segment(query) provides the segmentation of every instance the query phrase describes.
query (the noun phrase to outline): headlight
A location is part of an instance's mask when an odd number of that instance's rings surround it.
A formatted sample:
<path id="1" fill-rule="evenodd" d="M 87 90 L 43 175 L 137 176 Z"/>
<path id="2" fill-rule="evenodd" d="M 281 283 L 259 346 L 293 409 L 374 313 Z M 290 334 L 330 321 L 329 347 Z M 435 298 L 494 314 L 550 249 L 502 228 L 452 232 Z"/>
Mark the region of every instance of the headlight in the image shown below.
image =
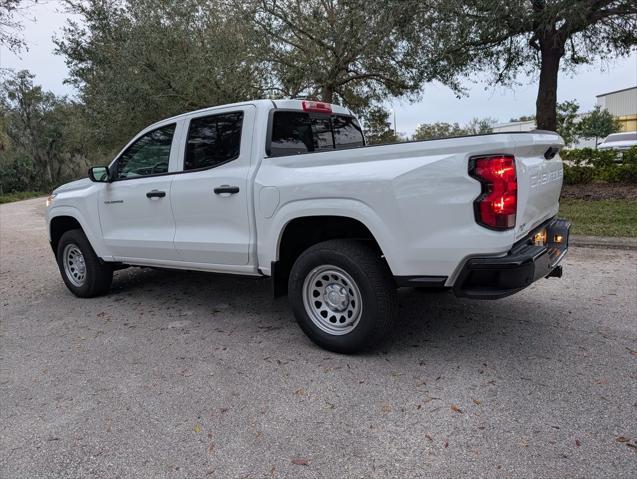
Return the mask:
<path id="1" fill-rule="evenodd" d="M 47 199 L 46 202 L 46 206 L 49 207 L 53 200 L 57 195 L 55 194 L 50 194 Z"/>

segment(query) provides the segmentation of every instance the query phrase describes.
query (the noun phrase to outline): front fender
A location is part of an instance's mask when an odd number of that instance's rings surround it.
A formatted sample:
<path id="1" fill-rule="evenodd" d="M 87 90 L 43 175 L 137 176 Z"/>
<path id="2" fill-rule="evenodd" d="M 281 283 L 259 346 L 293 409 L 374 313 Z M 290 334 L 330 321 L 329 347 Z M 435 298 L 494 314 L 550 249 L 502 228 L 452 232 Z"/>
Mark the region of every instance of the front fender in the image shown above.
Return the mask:
<path id="1" fill-rule="evenodd" d="M 74 218 L 80 225 L 89 242 L 98 256 L 104 260 L 108 261 L 113 259 L 107 249 L 102 239 L 101 228 L 96 210 L 94 219 L 91 222 L 77 207 L 66 205 L 54 205 L 47 209 L 46 213 L 47 233 L 51 242 L 51 230 L 50 226 L 53 218 L 65 216 Z"/>

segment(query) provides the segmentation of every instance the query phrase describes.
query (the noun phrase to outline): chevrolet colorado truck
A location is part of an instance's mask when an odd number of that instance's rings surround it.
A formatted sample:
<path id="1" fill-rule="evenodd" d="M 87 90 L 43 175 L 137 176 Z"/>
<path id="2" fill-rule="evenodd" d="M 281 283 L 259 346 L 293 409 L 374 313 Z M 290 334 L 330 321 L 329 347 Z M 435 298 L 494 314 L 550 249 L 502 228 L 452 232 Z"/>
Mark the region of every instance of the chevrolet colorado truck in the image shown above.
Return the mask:
<path id="1" fill-rule="evenodd" d="M 49 196 L 46 218 L 50 240 L 64 283 L 75 296 L 92 297 L 109 291 L 114 270 L 129 266 L 168 268 L 271 277 L 275 295 L 287 294 L 298 324 L 314 343 L 333 351 L 351 353 L 372 346 L 384 338 L 397 312 L 397 287 L 449 289 L 461 298 L 496 299 L 516 293 L 542 277 L 561 276 L 560 262 L 568 248 L 569 223 L 556 218 L 562 181 L 561 138 L 553 132 L 501 133 L 367 147 L 360 125 L 349 109 L 326 103 L 298 100 L 259 100 L 209 108 L 166 119 L 146 128 L 131 140 L 108 166 L 90 168 L 88 178 L 60 186 Z"/>

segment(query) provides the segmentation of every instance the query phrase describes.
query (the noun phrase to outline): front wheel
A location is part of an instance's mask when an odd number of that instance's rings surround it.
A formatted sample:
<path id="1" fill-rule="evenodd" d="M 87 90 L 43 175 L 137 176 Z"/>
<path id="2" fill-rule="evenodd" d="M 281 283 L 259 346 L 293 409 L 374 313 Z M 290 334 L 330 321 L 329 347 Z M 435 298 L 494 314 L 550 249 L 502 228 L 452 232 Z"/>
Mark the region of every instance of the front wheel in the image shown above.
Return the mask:
<path id="1" fill-rule="evenodd" d="M 113 270 L 111 266 L 100 261 L 82 230 L 76 229 L 65 232 L 60 238 L 57 249 L 57 261 L 60 272 L 67 287 L 72 293 L 79 297 L 92 297 L 108 292 L 112 281 Z"/>
<path id="2" fill-rule="evenodd" d="M 352 240 L 330 240 L 313 246 L 300 255 L 292 267 L 288 288 L 291 307 L 300 326 L 312 341 L 323 348 L 340 353 L 353 353 L 373 347 L 386 338 L 397 311 L 397 294 L 391 273 L 380 253 L 367 242 Z"/>

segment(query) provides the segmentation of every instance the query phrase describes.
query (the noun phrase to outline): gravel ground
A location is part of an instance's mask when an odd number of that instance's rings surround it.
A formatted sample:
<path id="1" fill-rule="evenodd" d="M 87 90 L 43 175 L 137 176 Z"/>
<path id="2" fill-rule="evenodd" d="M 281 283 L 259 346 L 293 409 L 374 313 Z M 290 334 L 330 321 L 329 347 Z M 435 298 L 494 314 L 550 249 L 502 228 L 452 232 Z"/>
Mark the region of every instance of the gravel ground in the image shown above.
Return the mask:
<path id="1" fill-rule="evenodd" d="M 42 198 L 0 206 L 0 305 L 0 477 L 5 478 L 65 477 L 238 478 L 592 477 L 637 477 L 637 251 L 573 248 L 565 261 L 565 277 L 541 281 L 516 296 L 493 302 L 460 301 L 449 294 L 426 294 L 411 290 L 401 291 L 401 314 L 392 340 L 378 353 L 346 357 L 320 350 L 305 338 L 288 311 L 286 298 L 271 300 L 268 281 L 186 272 L 171 272 L 132 268 L 117 273 L 111 294 L 91 300 L 76 299 L 64 288 L 45 237 Z"/>

